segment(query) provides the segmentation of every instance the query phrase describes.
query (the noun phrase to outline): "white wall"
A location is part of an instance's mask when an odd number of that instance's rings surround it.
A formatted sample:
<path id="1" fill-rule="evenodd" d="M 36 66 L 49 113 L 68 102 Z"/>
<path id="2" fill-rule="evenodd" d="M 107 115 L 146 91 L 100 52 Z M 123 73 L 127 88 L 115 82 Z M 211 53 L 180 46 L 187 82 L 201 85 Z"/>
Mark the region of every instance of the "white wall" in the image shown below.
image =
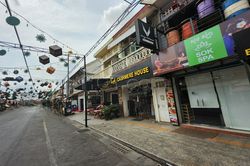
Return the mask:
<path id="1" fill-rule="evenodd" d="M 122 99 L 123 105 L 124 117 L 128 117 L 129 116 L 128 103 L 127 101 L 129 100 L 128 88 L 126 86 L 122 86 Z"/>

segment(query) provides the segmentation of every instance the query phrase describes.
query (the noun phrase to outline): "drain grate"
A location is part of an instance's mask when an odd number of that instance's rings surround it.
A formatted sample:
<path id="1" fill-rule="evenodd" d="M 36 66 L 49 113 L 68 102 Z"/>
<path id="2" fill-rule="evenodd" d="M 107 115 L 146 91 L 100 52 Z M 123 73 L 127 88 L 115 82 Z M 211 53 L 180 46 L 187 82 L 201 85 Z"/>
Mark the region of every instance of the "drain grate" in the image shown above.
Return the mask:
<path id="1" fill-rule="evenodd" d="M 124 154 L 128 153 L 132 150 L 120 144 L 115 143 L 111 143 L 110 146 L 111 148 L 117 152 L 119 152 L 123 154 Z"/>

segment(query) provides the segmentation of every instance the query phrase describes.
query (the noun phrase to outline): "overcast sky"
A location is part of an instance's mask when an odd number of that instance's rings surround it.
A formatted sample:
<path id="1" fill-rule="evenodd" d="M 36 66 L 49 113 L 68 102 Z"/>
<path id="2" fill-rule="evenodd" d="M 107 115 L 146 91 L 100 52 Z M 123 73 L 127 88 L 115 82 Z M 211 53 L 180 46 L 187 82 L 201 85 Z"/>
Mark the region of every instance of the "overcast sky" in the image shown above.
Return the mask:
<path id="1" fill-rule="evenodd" d="M 91 47 L 111 25 L 125 9 L 129 4 L 121 0 L 9 0 L 9 2 L 11 9 L 22 15 L 33 24 L 50 34 L 58 40 L 68 45 L 82 53 L 86 53 Z M 45 79 L 59 81 L 65 77 L 66 73 L 66 67 L 64 67 L 62 62 L 50 55 L 51 64 L 45 65 L 39 64 L 38 56 L 43 55 L 43 53 L 39 53 L 31 52 L 31 56 L 27 57 L 28 63 L 31 68 L 32 75 L 34 79 Z M 46 42 L 42 43 L 36 40 L 36 35 L 41 33 L 24 20 L 17 16 L 21 22 L 17 27 L 19 33 L 21 38 L 22 44 L 40 47 L 47 48 L 51 45 L 56 44 L 62 47 L 63 46 L 46 36 Z M 0 56 L 0 79 L 5 77 L 2 73 L 3 67 L 7 68 L 20 67 L 24 68 L 25 64 L 20 50 L 14 49 L 8 49 L 0 47 L 0 49 L 5 49 L 9 52 L 4 56 Z M 14 28 L 6 23 L 5 19 L 9 16 L 4 6 L 0 4 L 0 41 L 18 43 L 14 32 Z M 51 75 L 44 70 L 51 65 L 56 68 L 56 72 Z M 139 5 L 130 15 L 129 18 L 139 10 L 143 6 Z M 9 76 L 18 76 L 13 74 L 13 70 L 8 69 Z M 93 61 L 93 55 L 88 57 L 88 61 Z M 32 70 L 38 67 L 43 69 L 40 71 Z M 28 77 L 24 75 L 22 70 L 20 70 L 21 76 Z M 67 47 L 63 47 L 64 51 L 68 51 Z M 4 0 L 0 0 L 1 2 L 5 3 Z M 74 63 L 69 66 L 72 67 Z"/>

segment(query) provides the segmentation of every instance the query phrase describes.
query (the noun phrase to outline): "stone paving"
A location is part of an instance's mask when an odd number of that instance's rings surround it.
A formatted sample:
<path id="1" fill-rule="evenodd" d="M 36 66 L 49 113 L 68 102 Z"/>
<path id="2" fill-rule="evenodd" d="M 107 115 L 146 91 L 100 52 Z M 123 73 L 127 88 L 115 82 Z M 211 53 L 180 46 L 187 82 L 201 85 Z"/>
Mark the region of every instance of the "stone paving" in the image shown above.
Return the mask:
<path id="1" fill-rule="evenodd" d="M 250 166 L 250 138 L 248 137 L 236 136 L 220 134 L 216 134 L 203 131 L 198 132 L 186 129 L 183 133 L 182 128 L 173 126 L 167 123 L 166 124 L 156 123 L 152 120 L 134 121 L 130 118 L 121 118 L 108 121 L 97 119 L 90 117 L 89 126 L 102 132 L 106 133 L 144 150 L 152 153 L 158 156 L 178 165 L 189 166 L 237 166 L 235 165 L 244 166 Z M 69 117 L 69 119 L 83 123 L 83 119 L 84 117 L 82 113 L 78 113 Z"/>

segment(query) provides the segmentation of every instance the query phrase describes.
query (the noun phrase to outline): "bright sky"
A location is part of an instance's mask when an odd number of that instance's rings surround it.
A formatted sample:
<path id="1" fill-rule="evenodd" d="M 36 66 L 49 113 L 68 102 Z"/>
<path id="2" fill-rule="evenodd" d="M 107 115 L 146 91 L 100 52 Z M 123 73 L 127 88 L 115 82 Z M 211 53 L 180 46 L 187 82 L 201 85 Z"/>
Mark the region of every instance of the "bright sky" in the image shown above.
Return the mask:
<path id="1" fill-rule="evenodd" d="M 104 33 L 121 14 L 129 4 L 122 0 L 9 0 L 9 2 L 11 9 L 17 12 L 30 21 L 30 22 L 54 37 L 56 39 L 68 45 L 83 54 L 87 52 L 91 47 Z M 41 53 L 31 52 L 31 56 L 27 57 L 28 63 L 31 69 L 31 73 L 34 80 L 53 80 L 54 82 L 61 81 L 66 75 L 67 68 L 64 67 L 64 63 L 60 62 L 58 57 L 57 59 L 50 55 L 51 64 L 43 65 L 39 62 L 38 57 L 45 54 Z M 0 46 L 0 50 L 4 48 L 7 52 L 6 56 L 0 56 L 0 82 L 6 76 L 1 74 L 3 71 L 7 71 L 9 76 L 16 77 L 20 75 L 21 76 L 27 79 L 29 74 L 24 74 L 23 70 L 19 69 L 20 68 L 24 69 L 25 65 L 23 57 L 19 49 L 5 48 Z M 47 48 L 51 45 L 56 44 L 63 48 L 61 44 L 56 42 L 49 37 L 45 35 L 47 40 L 43 43 L 36 40 L 36 35 L 41 33 L 24 20 L 17 16 L 21 22 L 17 27 L 17 29 L 21 38 L 22 44 L 31 46 Z M 7 24 L 5 20 L 9 15 L 4 6 L 0 4 L 0 41 L 18 43 L 13 27 Z M 56 67 L 56 72 L 51 75 L 46 72 L 46 68 L 50 66 Z M 127 19 L 137 12 L 142 7 L 140 4 L 129 16 Z M 23 87 L 24 81 L 16 86 L 15 87 L 11 81 L 11 87 L 9 88 Z M 20 74 L 14 76 L 12 67 L 18 69 Z M 93 54 L 88 57 L 87 61 L 93 61 Z M 64 47 L 63 50 L 68 52 L 68 48 Z M 38 67 L 42 68 L 42 70 L 34 70 Z M 1 2 L 5 4 L 5 0 L 0 0 Z M 70 63 L 70 69 L 74 64 Z M 6 90 L 2 86 L 0 90 Z M 27 81 L 29 85 L 32 83 Z M 36 82 L 36 86 L 40 85 Z"/>

